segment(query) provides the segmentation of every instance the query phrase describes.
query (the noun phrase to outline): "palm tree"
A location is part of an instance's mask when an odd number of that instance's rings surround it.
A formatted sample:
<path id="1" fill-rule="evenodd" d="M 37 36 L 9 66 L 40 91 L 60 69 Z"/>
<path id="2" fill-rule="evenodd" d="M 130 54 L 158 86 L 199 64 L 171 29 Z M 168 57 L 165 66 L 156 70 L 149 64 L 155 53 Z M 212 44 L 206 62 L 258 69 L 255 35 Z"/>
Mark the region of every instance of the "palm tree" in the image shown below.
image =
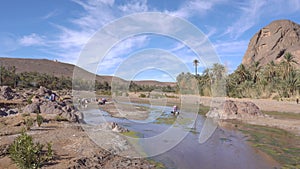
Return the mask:
<path id="1" fill-rule="evenodd" d="M 286 53 L 284 56 L 284 60 L 283 63 L 285 70 L 284 69 L 285 75 L 284 73 L 284 78 L 288 78 L 287 77 L 291 71 L 293 65 L 291 64 L 295 63 L 293 64 L 298 64 L 298 62 L 296 61 L 294 56 L 290 53 Z"/>
<path id="2" fill-rule="evenodd" d="M 197 67 L 199 62 L 196 58 L 193 62 L 193 63 L 195 67 L 195 74 L 197 77 Z"/>
<path id="3" fill-rule="evenodd" d="M 272 61 L 268 63 L 264 71 L 264 74 L 268 82 L 273 82 L 275 77 L 276 77 L 277 74 L 276 69 L 277 66 L 273 60 Z"/>
<path id="4" fill-rule="evenodd" d="M 296 71 L 292 70 L 289 74 L 287 80 L 286 79 L 287 85 L 288 86 L 286 86 L 288 90 L 289 94 L 289 96 L 294 94 L 294 93 L 297 89 L 299 87 L 299 83 L 297 77 Z"/>
<path id="5" fill-rule="evenodd" d="M 260 63 L 261 62 L 257 61 L 253 63 L 255 64 L 252 66 L 252 73 L 253 73 L 252 77 L 253 83 L 256 83 L 259 73 L 261 68 Z"/>
<path id="6" fill-rule="evenodd" d="M 241 66 L 238 66 L 237 70 L 234 72 L 240 77 L 239 80 L 241 82 L 243 82 L 249 79 L 250 79 L 249 71 L 247 70 L 243 64 L 239 65 Z"/>

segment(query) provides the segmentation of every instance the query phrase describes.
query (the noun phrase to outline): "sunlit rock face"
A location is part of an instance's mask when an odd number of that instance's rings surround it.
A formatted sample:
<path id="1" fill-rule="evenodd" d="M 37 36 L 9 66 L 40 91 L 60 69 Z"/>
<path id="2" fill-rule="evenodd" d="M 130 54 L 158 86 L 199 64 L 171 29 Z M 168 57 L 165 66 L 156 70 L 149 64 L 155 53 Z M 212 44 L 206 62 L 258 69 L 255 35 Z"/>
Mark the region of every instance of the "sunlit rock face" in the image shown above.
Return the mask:
<path id="1" fill-rule="evenodd" d="M 295 56 L 297 62 L 300 63 L 300 25 L 291 21 L 287 20 L 278 20 L 274 21 L 257 32 L 252 38 L 249 44 L 246 52 L 242 61 L 242 62 L 246 67 L 250 67 L 250 66 L 259 61 L 262 66 L 267 64 L 272 61 L 276 63 L 280 62 L 283 58 L 284 54 L 288 52 Z M 300 67 L 300 65 L 294 65 L 296 66 Z"/>

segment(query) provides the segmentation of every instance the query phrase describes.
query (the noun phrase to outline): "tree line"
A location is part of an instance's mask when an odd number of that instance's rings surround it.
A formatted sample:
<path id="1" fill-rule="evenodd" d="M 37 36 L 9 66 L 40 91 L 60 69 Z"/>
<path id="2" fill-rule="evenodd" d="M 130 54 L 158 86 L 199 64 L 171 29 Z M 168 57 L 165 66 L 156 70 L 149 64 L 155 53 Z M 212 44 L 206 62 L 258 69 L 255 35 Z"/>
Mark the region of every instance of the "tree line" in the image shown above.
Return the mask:
<path id="1" fill-rule="evenodd" d="M 189 91 L 195 90 L 196 88 L 200 95 L 205 96 L 211 96 L 213 91 L 215 90 L 212 85 L 214 81 L 223 79 L 227 83 L 222 83 L 226 88 L 226 95 L 230 97 L 241 98 L 271 98 L 276 99 L 298 97 L 300 90 L 300 72 L 294 67 L 298 64 L 293 55 L 289 53 L 286 53 L 283 58 L 281 62 L 277 63 L 273 61 L 264 66 L 261 65 L 259 61 L 254 62 L 251 66 L 239 65 L 237 69 L 232 73 L 228 74 L 225 66 L 219 64 L 215 64 L 210 68 L 205 69 L 200 75 L 196 73 L 198 61 L 196 60 L 193 61 L 195 68 L 195 75 L 188 73 L 181 73 L 177 78 L 177 82 L 180 89 L 183 94 Z M 193 83 L 191 79 L 196 80 Z"/>
<path id="2" fill-rule="evenodd" d="M 63 76 L 59 77 L 56 76 L 43 73 L 35 72 L 26 72 L 16 73 L 16 69 L 14 66 L 10 67 L 6 67 L 2 66 L 0 68 L 0 84 L 3 86 L 9 86 L 13 88 L 38 88 L 41 86 L 54 90 L 71 89 L 72 89 L 72 87 L 76 89 L 87 89 L 106 90 L 110 90 L 111 88 L 109 83 L 105 81 L 103 82 L 95 81 L 95 83 L 81 79 L 75 79 L 73 80 L 72 78 Z"/>
<path id="3" fill-rule="evenodd" d="M 81 90 L 94 90 L 111 91 L 111 84 L 106 81 L 101 82 L 96 80 L 95 82 L 88 80 L 66 77 L 63 76 L 59 77 L 43 73 L 35 72 L 28 72 L 16 73 L 16 67 L 7 67 L 2 66 L 0 69 L 0 84 L 2 85 L 9 86 L 13 88 L 38 88 L 41 86 L 54 90 L 70 89 Z M 169 86 L 143 85 L 139 85 L 131 81 L 129 86 L 123 85 L 122 86 L 127 88 L 123 90 L 128 90 L 131 92 L 150 92 L 154 90 L 158 89 L 164 92 L 176 92 L 176 87 Z"/>

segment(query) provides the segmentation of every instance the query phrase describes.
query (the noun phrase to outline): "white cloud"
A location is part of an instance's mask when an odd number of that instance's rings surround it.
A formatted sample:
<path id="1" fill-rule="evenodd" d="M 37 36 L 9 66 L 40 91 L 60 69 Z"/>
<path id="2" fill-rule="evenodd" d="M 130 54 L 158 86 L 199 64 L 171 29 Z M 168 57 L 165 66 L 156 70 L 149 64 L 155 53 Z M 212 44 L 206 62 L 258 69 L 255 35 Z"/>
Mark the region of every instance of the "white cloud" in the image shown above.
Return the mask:
<path id="1" fill-rule="evenodd" d="M 137 12 L 144 12 L 148 11 L 147 0 L 132 0 L 134 1 L 129 1 L 129 3 L 128 4 L 119 6 L 119 9 L 126 14 L 128 14 L 129 12 L 129 14 Z"/>
<path id="2" fill-rule="evenodd" d="M 18 47 L 19 46 L 17 41 L 15 35 L 14 35 L 10 33 L 8 33 L 0 32 L 0 54 L 2 54 L 10 52 L 16 50 Z"/>
<path id="3" fill-rule="evenodd" d="M 19 44 L 23 46 L 44 46 L 46 45 L 45 38 L 46 37 L 33 33 L 32 34 L 24 36 L 20 39 L 19 40 Z"/>
<path id="4" fill-rule="evenodd" d="M 72 26 L 67 27 L 59 25 L 53 24 L 61 31 L 55 43 L 57 44 L 56 51 L 58 51 L 58 55 L 62 56 L 61 60 L 74 63 L 75 58 L 73 57 L 78 57 L 80 53 L 84 46 L 95 33 L 101 28 L 105 25 L 117 19 L 122 16 L 136 12 L 147 11 L 148 9 L 146 0 L 140 1 L 132 0 L 134 1 L 128 1 L 125 5 L 117 6 L 113 0 L 91 0 L 87 1 L 79 0 L 72 0 L 83 8 L 84 12 L 79 15 L 79 17 L 71 20 Z M 115 57 L 121 57 L 120 50 L 116 50 L 117 54 L 111 54 Z M 143 43 L 138 40 L 132 44 L 140 43 Z M 114 62 L 121 60 L 116 58 L 115 58 Z M 124 46 L 124 50 L 127 46 Z"/>
<path id="5" fill-rule="evenodd" d="M 252 0 L 244 3 L 238 3 L 236 4 L 241 12 L 241 14 L 238 20 L 233 23 L 232 25 L 227 28 L 223 35 L 225 35 L 229 34 L 233 39 L 237 39 L 238 38 L 245 32 L 251 28 L 257 23 L 259 19 L 264 6 L 265 6 L 267 1 L 256 0 Z"/>
<path id="6" fill-rule="evenodd" d="M 232 57 L 236 56 L 243 57 L 239 55 L 245 52 L 248 46 L 248 43 L 250 43 L 246 40 L 243 40 L 239 41 L 220 41 L 213 44 L 217 52 L 220 56 Z"/>
<path id="7" fill-rule="evenodd" d="M 41 19 L 46 20 L 55 16 L 58 15 L 59 12 L 56 10 L 54 10 L 41 17 Z"/>
<path id="8" fill-rule="evenodd" d="M 132 53 L 136 49 L 144 46 L 147 45 L 148 37 L 149 36 L 143 35 L 145 36 L 140 36 L 128 38 L 114 46 L 100 63 L 99 62 L 98 69 L 98 73 L 103 74 L 101 73 L 106 74 L 109 72 L 113 73 L 110 70 L 114 68 L 120 64 L 120 63 L 126 59 L 124 56 L 125 55 Z"/>
<path id="9" fill-rule="evenodd" d="M 204 15 L 208 12 L 216 5 L 226 2 L 228 0 L 209 0 L 211 1 L 203 0 L 191 0 L 193 1 L 188 1 L 182 5 L 179 9 L 180 10 L 172 11 L 164 11 L 167 13 L 174 16 L 185 18 L 190 18 L 191 16 L 198 15 Z"/>
<path id="10" fill-rule="evenodd" d="M 223 34 L 224 35 L 228 35 L 235 40 L 237 39 L 247 31 L 259 23 L 259 21 L 263 18 L 272 18 L 277 19 L 278 16 L 283 17 L 281 16 L 286 16 L 293 13 L 299 12 L 300 8 L 300 1 L 298 0 L 287 0 L 289 1 L 283 0 L 270 1 L 252 0 L 248 0 L 250 1 L 240 2 L 234 3 L 233 6 L 236 6 L 240 13 L 240 17 L 227 28 Z"/>
<path id="11" fill-rule="evenodd" d="M 224 64 L 228 69 L 228 70 L 230 73 L 234 71 L 236 68 L 241 62 L 242 57 L 246 50 L 249 42 L 246 40 L 243 40 L 239 41 L 219 41 L 213 44 L 219 56 Z"/>

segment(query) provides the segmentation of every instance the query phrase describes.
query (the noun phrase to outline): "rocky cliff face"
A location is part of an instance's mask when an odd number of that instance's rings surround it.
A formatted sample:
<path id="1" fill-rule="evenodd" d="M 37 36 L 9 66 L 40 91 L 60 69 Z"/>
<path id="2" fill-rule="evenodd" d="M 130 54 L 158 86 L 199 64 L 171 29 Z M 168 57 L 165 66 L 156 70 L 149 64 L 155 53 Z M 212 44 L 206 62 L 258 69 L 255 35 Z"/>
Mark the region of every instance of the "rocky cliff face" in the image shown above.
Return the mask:
<path id="1" fill-rule="evenodd" d="M 278 20 L 271 23 L 256 33 L 249 43 L 248 48 L 241 63 L 247 67 L 251 66 L 255 62 L 259 61 L 261 65 L 266 65 L 272 60 L 276 63 L 280 62 L 283 58 L 284 54 L 288 52 L 295 56 L 297 62 L 300 63 L 300 25 L 291 21 L 287 20 Z M 297 66 L 300 67 L 300 65 Z"/>

